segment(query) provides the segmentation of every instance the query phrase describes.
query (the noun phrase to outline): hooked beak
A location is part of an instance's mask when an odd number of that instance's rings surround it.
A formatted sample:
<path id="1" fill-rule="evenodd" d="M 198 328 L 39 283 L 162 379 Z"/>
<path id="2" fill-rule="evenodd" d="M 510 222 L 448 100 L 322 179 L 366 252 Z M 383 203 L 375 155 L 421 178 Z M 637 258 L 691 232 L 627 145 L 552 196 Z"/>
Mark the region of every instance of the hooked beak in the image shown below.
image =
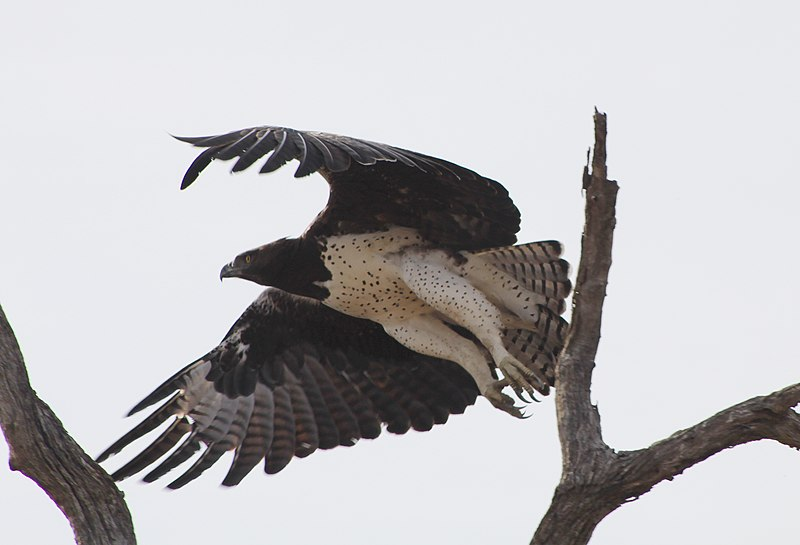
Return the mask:
<path id="1" fill-rule="evenodd" d="M 234 266 L 233 262 L 230 262 L 223 267 L 220 272 L 220 282 L 225 278 L 236 277 L 238 276 L 239 268 Z"/>

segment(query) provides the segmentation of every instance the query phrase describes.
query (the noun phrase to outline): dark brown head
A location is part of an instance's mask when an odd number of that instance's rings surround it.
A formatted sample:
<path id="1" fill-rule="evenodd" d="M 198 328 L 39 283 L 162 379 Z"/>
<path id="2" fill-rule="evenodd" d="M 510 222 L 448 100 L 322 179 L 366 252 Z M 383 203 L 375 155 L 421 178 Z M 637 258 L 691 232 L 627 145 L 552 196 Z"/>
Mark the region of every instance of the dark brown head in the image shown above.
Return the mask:
<path id="1" fill-rule="evenodd" d="M 236 277 L 251 281 L 266 286 L 273 286 L 295 294 L 320 298 L 324 298 L 326 290 L 322 290 L 317 283 L 330 278 L 330 273 L 323 266 L 316 246 L 305 244 L 302 239 L 290 239 L 284 238 L 240 254 L 231 262 L 224 266 L 220 272 L 220 279 Z"/>
<path id="2" fill-rule="evenodd" d="M 236 277 L 252 281 L 261 285 L 281 287 L 277 284 L 284 275 L 284 271 L 288 262 L 292 261 L 292 256 L 295 252 L 296 239 L 288 239 L 284 238 L 240 254 L 232 261 L 223 267 L 220 273 L 220 279 Z"/>

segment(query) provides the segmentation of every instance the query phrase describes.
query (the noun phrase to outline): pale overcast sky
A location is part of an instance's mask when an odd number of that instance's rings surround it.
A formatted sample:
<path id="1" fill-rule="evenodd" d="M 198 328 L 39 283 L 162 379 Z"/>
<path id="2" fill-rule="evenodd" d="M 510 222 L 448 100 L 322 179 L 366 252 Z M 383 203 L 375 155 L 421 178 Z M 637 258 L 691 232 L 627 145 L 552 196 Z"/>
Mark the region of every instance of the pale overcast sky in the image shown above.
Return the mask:
<path id="1" fill-rule="evenodd" d="M 523 213 L 522 241 L 557 238 L 567 243 L 567 258 L 577 265 L 583 211 L 579 177 L 591 139 L 594 105 L 609 114 L 609 172 L 621 184 L 615 249 L 593 396 L 600 407 L 606 439 L 614 449 L 640 448 L 737 402 L 800 380 L 798 333 L 798 152 L 800 145 L 800 8 L 796 2 L 516 2 L 195 2 L 14 3 L 5 8 L 1 45 L 0 300 L 20 340 L 34 387 L 83 447 L 95 456 L 136 422 L 121 418 L 132 405 L 175 371 L 213 347 L 261 288 L 238 281 L 219 283 L 218 269 L 242 250 L 301 232 L 325 203 L 327 187 L 319 176 L 294 182 L 290 169 L 270 176 L 228 175 L 229 164 L 214 164 L 189 191 L 178 191 L 179 181 L 196 152 L 167 134 L 211 134 L 266 123 L 345 134 L 389 143 L 451 160 L 504 183 Z M 552 496 L 561 471 L 552 397 L 532 408 L 533 418 L 518 422 L 483 402 L 434 432 L 382 438 L 293 461 L 278 477 L 255 471 L 235 490 L 219 487 L 228 458 L 178 493 L 132 479 L 122 483 L 140 542 L 312 544 L 527 543 Z M 766 442 L 724 452 L 612 514 L 596 529 L 593 545 L 797 543 L 800 453 Z M 0 465 L 0 541 L 14 545 L 71 543 L 70 526 L 42 491 Z"/>

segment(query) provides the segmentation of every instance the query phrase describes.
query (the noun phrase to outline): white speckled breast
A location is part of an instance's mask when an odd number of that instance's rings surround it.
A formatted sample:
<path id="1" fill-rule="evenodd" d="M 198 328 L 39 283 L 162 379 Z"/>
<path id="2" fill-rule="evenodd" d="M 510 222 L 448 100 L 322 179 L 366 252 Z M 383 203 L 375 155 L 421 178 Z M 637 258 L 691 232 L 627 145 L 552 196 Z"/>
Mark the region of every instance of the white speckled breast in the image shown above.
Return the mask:
<path id="1" fill-rule="evenodd" d="M 421 244 L 422 238 L 414 229 L 394 228 L 383 232 L 334 236 L 327 238 L 322 255 L 325 265 L 332 274 L 332 279 L 321 284 L 330 292 L 325 304 L 348 315 L 375 320 L 385 324 L 405 320 L 412 316 L 434 311 L 411 291 L 402 279 L 398 254 L 403 249 Z"/>

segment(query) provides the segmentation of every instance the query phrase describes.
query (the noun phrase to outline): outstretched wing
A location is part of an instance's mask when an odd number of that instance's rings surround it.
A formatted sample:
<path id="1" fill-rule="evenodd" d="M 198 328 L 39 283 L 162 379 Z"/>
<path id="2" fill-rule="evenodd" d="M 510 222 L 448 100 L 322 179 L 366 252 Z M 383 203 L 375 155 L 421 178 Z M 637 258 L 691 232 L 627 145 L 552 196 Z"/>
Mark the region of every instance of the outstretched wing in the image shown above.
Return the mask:
<path id="1" fill-rule="evenodd" d="M 467 169 L 446 161 L 388 145 L 337 135 L 266 126 L 262 126 L 209 137 L 178 138 L 199 147 L 208 148 L 199 155 L 186 172 L 181 187 L 187 188 L 214 159 L 228 160 L 238 157 L 232 171 L 241 171 L 268 155 L 260 169 L 261 173 L 274 171 L 292 159 L 300 161 L 294 176 L 301 177 L 319 171 L 330 184 L 330 197 L 327 205 L 309 228 L 309 234 L 322 236 L 372 231 L 394 225 L 418 229 L 426 239 L 439 246 L 463 250 L 471 250 L 514 244 L 520 223 L 520 214 L 502 185 Z"/>
<path id="2" fill-rule="evenodd" d="M 403 434 L 411 428 L 423 432 L 447 421 L 450 414 L 460 414 L 477 398 L 478 390 L 470 376 L 456 364 L 411 352 L 388 336 L 378 324 L 342 315 L 322 304 L 275 289 L 267 289 L 247 309 L 216 348 L 169 379 L 132 409 L 131 415 L 163 399 L 167 401 L 98 457 L 101 462 L 168 421 L 165 429 L 148 447 L 112 475 L 118 481 L 160 462 L 143 479 L 149 483 L 189 460 L 199 450 L 203 450 L 189 468 L 167 486 L 177 489 L 197 477 L 228 451 L 234 451 L 233 462 L 223 484 L 233 487 L 264 458 L 266 473 L 277 473 L 295 457 L 305 457 L 317 450 L 352 445 L 362 438 L 376 438 L 385 424 L 389 432 Z"/>

